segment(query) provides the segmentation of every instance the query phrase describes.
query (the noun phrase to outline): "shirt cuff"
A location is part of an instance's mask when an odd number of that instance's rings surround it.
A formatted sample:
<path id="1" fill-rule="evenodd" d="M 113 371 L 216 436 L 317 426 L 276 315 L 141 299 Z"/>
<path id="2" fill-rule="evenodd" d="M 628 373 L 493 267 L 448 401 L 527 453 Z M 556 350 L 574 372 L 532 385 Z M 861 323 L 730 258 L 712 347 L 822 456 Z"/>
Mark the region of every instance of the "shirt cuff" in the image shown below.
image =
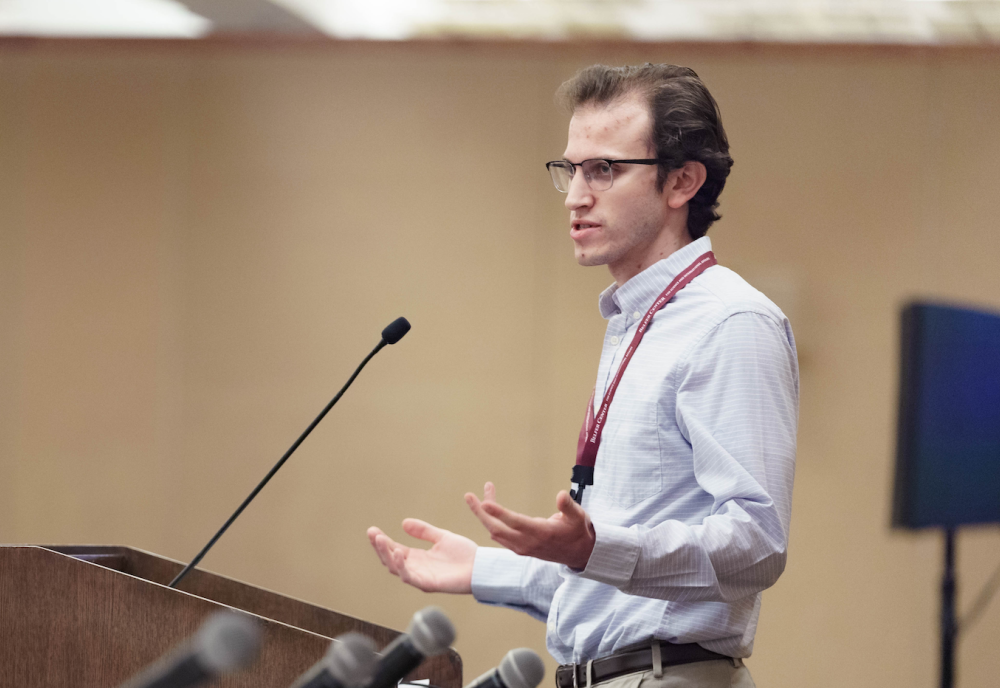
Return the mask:
<path id="1" fill-rule="evenodd" d="M 603 525 L 592 521 L 596 536 L 594 548 L 585 569 L 577 575 L 619 588 L 625 587 L 630 581 L 636 566 L 640 552 L 639 537 L 637 529 L 618 526 Z"/>
<path id="2" fill-rule="evenodd" d="M 480 602 L 494 604 L 525 605 L 525 598 L 522 583 L 528 561 L 528 557 L 522 557 L 504 548 L 486 547 L 479 546 L 476 552 L 474 563 L 471 586 L 473 597 Z"/>

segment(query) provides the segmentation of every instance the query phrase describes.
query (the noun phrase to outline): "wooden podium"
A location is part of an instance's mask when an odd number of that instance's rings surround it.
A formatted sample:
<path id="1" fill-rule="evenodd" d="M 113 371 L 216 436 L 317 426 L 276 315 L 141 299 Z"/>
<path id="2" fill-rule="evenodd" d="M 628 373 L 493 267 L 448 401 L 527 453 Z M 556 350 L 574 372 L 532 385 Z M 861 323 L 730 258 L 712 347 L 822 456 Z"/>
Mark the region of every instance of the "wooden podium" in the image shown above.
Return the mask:
<path id="1" fill-rule="evenodd" d="M 380 649 L 397 636 L 399 632 L 201 570 L 193 570 L 176 590 L 165 586 L 184 566 L 179 562 L 127 547 L 97 546 L 0 546 L 0 685 L 27 688 L 114 688 L 194 632 L 211 612 L 230 607 L 256 616 L 263 629 L 262 652 L 253 667 L 211 684 L 219 687 L 286 688 L 326 652 L 333 637 L 352 630 L 370 637 Z M 462 660 L 454 650 L 424 661 L 407 679 L 429 679 L 430 684 L 444 688 L 462 688 Z"/>

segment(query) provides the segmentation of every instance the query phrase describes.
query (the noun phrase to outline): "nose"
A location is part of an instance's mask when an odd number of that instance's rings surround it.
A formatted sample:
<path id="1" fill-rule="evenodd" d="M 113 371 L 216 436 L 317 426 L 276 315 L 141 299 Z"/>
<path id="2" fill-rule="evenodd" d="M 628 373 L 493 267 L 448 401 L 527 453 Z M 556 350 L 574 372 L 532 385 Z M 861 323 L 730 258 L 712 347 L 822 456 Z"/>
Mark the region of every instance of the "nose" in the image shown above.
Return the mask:
<path id="1" fill-rule="evenodd" d="M 579 209 L 592 207 L 594 203 L 594 198 L 593 193 L 581 169 L 571 178 L 565 202 L 565 206 L 571 211 Z"/>

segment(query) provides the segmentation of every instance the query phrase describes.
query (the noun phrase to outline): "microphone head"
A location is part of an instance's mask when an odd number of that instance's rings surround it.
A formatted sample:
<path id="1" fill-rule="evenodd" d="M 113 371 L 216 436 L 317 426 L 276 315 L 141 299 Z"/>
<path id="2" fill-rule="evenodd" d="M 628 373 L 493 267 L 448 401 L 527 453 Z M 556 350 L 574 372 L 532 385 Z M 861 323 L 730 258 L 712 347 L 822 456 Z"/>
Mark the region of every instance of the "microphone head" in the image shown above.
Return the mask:
<path id="1" fill-rule="evenodd" d="M 358 633 L 348 633 L 340 636 L 332 642 L 326 657 L 326 667 L 330 674 L 340 682 L 346 688 L 355 688 L 368 684 L 374 675 L 378 660 L 375 646 L 372 640 Z"/>
<path id="2" fill-rule="evenodd" d="M 382 332 L 382 338 L 386 343 L 391 345 L 397 343 L 411 328 L 410 323 L 403 317 L 399 317 L 387 326 Z"/>
<path id="3" fill-rule="evenodd" d="M 455 639 L 455 631 L 453 625 L 441 609 L 435 606 L 429 606 L 417 612 L 412 618 L 407 631 L 416 649 L 426 657 L 432 656 L 440 653 L 447 649 Z"/>
<path id="4" fill-rule="evenodd" d="M 261 633 L 257 624 L 247 616 L 233 612 L 216 612 L 206 620 L 191 641 L 198 662 L 205 670 L 213 675 L 225 674 L 246 667 L 256 659 L 261 643 Z"/>
<path id="5" fill-rule="evenodd" d="M 538 654 L 529 648 L 518 648 L 507 653 L 501 661 L 497 670 L 504 685 L 508 688 L 536 688 L 542 680 L 545 672 L 544 663 Z"/>

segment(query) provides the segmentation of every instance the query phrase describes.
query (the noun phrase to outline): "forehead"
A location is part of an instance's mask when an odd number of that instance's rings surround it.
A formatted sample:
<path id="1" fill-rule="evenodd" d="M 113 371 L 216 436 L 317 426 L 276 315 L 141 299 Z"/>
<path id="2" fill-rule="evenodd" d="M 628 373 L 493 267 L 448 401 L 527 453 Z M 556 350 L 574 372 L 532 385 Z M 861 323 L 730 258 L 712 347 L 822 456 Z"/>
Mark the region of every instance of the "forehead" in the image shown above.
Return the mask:
<path id="1" fill-rule="evenodd" d="M 570 122 L 567 148 L 565 157 L 570 160 L 579 160 L 596 157 L 643 157 L 648 151 L 648 143 L 651 130 L 651 123 L 647 104 L 639 96 L 632 96 L 607 104 L 586 104 L 576 109 Z"/>

